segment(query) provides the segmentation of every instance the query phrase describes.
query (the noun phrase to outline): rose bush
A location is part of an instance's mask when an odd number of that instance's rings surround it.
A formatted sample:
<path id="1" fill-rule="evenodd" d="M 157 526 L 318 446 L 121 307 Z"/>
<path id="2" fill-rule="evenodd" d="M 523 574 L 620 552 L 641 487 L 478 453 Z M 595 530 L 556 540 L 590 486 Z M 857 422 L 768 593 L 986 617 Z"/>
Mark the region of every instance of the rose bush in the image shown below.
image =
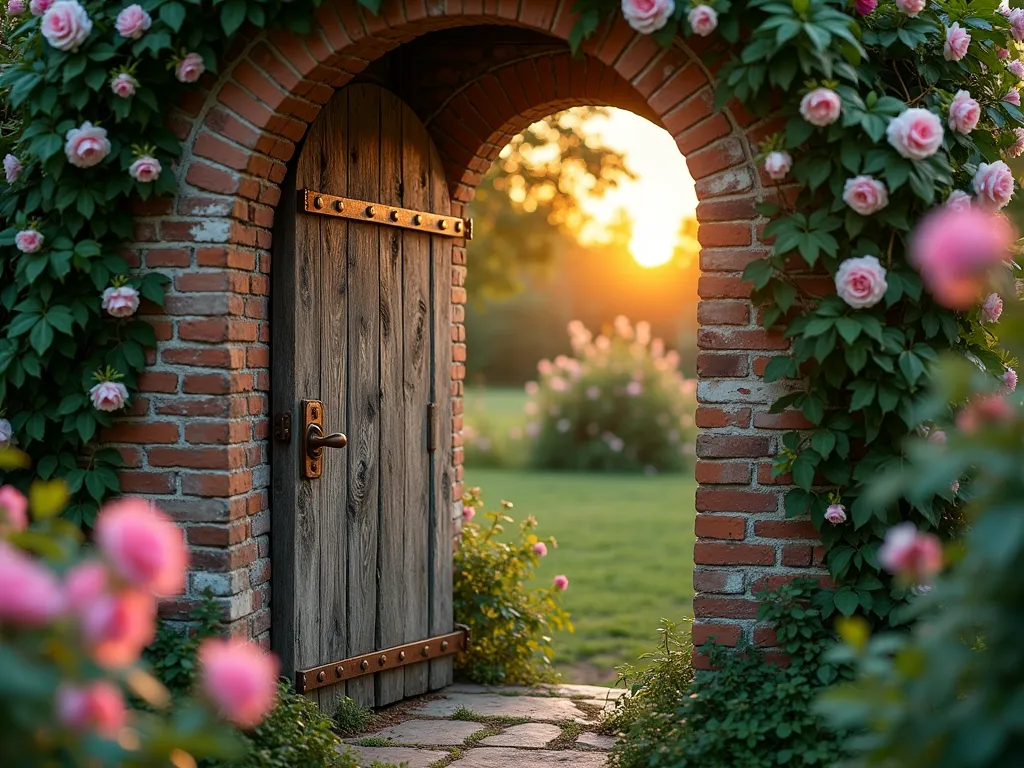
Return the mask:
<path id="1" fill-rule="evenodd" d="M 574 356 L 560 356 L 553 361 L 543 360 L 539 363 L 540 380 L 528 384 L 526 433 L 532 441 L 532 464 L 543 469 L 660 472 L 681 470 L 692 450 L 695 382 L 684 380 L 678 370 L 678 354 L 665 349 L 661 340 L 650 338 L 650 327 L 642 321 L 634 327 L 627 318 L 619 316 L 607 333 L 595 336 L 576 320 L 568 325 Z"/>

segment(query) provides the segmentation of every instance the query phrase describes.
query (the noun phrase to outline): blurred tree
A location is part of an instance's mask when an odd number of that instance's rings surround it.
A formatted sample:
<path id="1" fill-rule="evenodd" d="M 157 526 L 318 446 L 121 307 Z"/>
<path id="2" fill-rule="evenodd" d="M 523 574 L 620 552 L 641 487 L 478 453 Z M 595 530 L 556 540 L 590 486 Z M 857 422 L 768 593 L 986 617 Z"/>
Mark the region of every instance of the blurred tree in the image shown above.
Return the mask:
<path id="1" fill-rule="evenodd" d="M 562 111 L 532 125 L 509 142 L 478 187 L 469 211 L 474 221 L 474 239 L 469 245 L 470 268 L 466 287 L 472 302 L 511 295 L 522 289 L 526 275 L 540 273 L 553 262 L 556 255 L 575 242 L 575 234 L 589 219 L 579 201 L 588 196 L 599 197 L 623 180 L 634 178 L 621 153 L 601 145 L 583 130 L 588 120 L 608 113 L 606 109 L 594 107 Z"/>

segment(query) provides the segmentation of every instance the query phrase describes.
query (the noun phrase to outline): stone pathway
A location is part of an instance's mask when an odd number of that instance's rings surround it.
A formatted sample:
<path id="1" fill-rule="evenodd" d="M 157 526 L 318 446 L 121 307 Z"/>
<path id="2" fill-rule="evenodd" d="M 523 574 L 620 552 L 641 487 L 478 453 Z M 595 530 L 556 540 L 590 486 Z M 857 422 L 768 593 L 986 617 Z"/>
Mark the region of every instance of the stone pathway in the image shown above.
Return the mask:
<path id="1" fill-rule="evenodd" d="M 598 732 L 603 714 L 625 690 L 581 685 L 561 685 L 536 688 L 454 685 L 437 694 L 401 704 L 384 712 L 374 730 L 346 742 L 366 766 L 375 761 L 414 768 L 536 768 L 563 766 L 570 768 L 604 768 L 614 739 Z"/>

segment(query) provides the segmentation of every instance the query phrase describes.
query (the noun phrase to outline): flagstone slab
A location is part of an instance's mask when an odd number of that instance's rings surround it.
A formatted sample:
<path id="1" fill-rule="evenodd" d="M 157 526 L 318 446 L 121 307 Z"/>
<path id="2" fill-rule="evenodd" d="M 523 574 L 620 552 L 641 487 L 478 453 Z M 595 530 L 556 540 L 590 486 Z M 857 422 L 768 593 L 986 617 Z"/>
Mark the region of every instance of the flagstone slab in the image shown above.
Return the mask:
<path id="1" fill-rule="evenodd" d="M 535 750 L 525 751 L 512 748 L 500 748 L 480 747 L 466 751 L 462 757 L 450 764 L 458 768 L 547 768 L 551 766 L 560 766 L 564 768 L 606 768 L 608 757 L 603 753 L 566 750 Z"/>
<path id="2" fill-rule="evenodd" d="M 548 743 L 562 734 L 562 729 L 554 725 L 542 723 L 528 723 L 509 727 L 499 734 L 487 737 L 480 742 L 481 747 L 516 747 L 536 749 L 545 747 Z"/>
<path id="3" fill-rule="evenodd" d="M 578 737 L 576 741 L 576 747 L 581 748 L 606 751 L 612 749 L 615 743 L 615 738 L 602 734 L 587 732 L 583 732 Z"/>
<path id="4" fill-rule="evenodd" d="M 371 737 L 387 739 L 397 745 L 459 746 L 469 737 L 486 727 L 477 722 L 442 720 L 428 720 L 410 719 L 373 733 Z"/>
<path id="5" fill-rule="evenodd" d="M 449 752 L 405 747 L 364 747 L 352 745 L 347 745 L 350 750 L 355 753 L 364 764 L 369 765 L 375 760 L 385 764 L 400 765 L 407 762 L 407 768 L 428 768 L 436 762 L 448 757 Z"/>
<path id="6" fill-rule="evenodd" d="M 606 699 L 615 700 L 629 692 L 625 689 L 589 685 L 573 684 L 564 684 L 553 687 L 553 694 L 560 697 L 584 697 L 588 699 Z"/>
<path id="7" fill-rule="evenodd" d="M 527 696 L 505 696 L 493 694 L 466 694 L 456 693 L 437 699 L 425 702 L 410 713 L 417 716 L 432 717 L 449 717 L 461 708 L 465 708 L 480 716 L 522 717 L 534 720 L 557 722 L 567 720 L 579 722 L 590 722 L 585 715 L 571 700 L 555 698 Z"/>

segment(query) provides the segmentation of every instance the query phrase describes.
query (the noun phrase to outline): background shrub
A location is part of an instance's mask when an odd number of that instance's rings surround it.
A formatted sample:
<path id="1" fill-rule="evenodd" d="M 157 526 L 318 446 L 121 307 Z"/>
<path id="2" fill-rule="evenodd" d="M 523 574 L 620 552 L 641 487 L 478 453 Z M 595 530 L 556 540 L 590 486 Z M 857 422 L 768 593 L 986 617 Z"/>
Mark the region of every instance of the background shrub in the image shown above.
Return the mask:
<path id="1" fill-rule="evenodd" d="M 536 588 L 527 586 L 539 563 L 538 545 L 553 549 L 557 545 L 553 538 L 542 541 L 532 532 L 538 522 L 530 515 L 508 536 L 504 525 L 516 522 L 507 513 L 513 507 L 510 502 L 502 501 L 500 512 L 484 512 L 480 488 L 472 488 L 463 498 L 466 517 L 454 559 L 454 621 L 468 626 L 471 634 L 470 650 L 455 657 L 456 677 L 476 683 L 529 685 L 558 679 L 551 665 L 553 651 L 550 634 L 555 630 L 572 629 L 568 614 L 560 605 L 558 588 L 553 585 Z"/>
<path id="2" fill-rule="evenodd" d="M 144 650 L 143 658 L 150 666 L 155 674 L 175 697 L 187 693 L 192 685 L 198 665 L 196 656 L 199 645 L 203 639 L 221 634 L 222 627 L 220 619 L 221 611 L 209 590 L 206 590 L 200 603 L 193 607 L 188 615 L 188 627 L 160 620 L 154 642 Z"/>
<path id="3" fill-rule="evenodd" d="M 679 359 L 677 352 L 665 350 L 661 340 L 651 338 L 649 325 L 642 321 L 634 327 L 626 317 L 619 316 L 611 328 L 596 337 L 577 320 L 568 325 L 573 354 L 539 362 L 540 381 L 528 383 L 527 433 L 533 440 L 532 462 L 536 467 L 555 470 L 672 472 L 683 469 L 688 446 L 692 446 L 693 408 L 696 382 L 684 380 L 678 369 Z"/>

